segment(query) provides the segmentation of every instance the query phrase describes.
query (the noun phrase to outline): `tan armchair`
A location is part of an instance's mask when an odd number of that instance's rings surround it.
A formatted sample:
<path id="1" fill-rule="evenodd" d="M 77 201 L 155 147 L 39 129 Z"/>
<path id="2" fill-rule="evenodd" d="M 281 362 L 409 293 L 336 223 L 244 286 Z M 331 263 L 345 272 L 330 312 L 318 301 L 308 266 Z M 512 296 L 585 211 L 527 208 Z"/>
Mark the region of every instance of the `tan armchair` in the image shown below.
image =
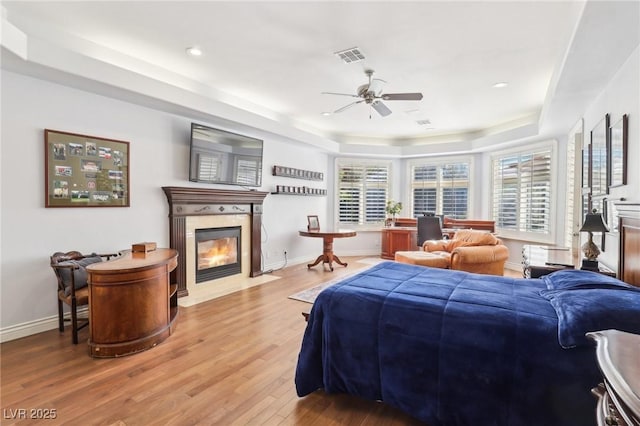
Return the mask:
<path id="1" fill-rule="evenodd" d="M 474 230 L 460 230 L 455 233 L 453 238 L 449 240 L 440 240 L 436 241 L 430 240 L 424 242 L 423 247 L 424 252 L 432 253 L 448 259 L 449 268 L 452 269 L 484 274 L 499 275 L 504 275 L 504 265 L 509 255 L 508 248 L 496 237 L 492 234 L 486 231 Z"/>

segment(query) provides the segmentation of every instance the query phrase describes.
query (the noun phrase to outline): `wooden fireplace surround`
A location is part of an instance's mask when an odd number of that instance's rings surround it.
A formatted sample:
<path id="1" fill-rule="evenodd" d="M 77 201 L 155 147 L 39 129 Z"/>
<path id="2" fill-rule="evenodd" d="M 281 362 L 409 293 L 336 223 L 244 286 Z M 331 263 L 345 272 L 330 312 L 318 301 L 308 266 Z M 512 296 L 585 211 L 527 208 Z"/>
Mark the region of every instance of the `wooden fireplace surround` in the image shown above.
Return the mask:
<path id="1" fill-rule="evenodd" d="M 190 216 L 196 216 L 230 214 L 246 214 L 250 216 L 250 238 L 251 242 L 250 263 L 250 277 L 262 276 L 261 263 L 261 242 L 262 208 L 263 201 L 268 192 L 245 190 L 229 190 L 202 188 L 172 187 L 162 187 L 170 206 L 169 217 L 170 247 L 176 249 L 179 255 L 177 268 L 171 273 L 171 283 L 177 284 L 178 297 L 188 296 L 186 277 L 187 266 L 184 260 L 186 256 L 186 219 Z"/>

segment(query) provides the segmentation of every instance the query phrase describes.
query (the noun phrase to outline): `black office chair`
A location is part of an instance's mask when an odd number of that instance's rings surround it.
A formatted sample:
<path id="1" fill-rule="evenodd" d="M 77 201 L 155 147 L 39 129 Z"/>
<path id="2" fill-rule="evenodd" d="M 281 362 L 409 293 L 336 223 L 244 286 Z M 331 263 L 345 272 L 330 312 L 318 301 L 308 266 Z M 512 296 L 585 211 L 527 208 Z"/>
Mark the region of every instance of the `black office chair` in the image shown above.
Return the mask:
<path id="1" fill-rule="evenodd" d="M 440 240 L 443 238 L 441 221 L 440 217 L 436 216 L 422 216 L 417 218 L 417 244 L 420 248 L 426 240 Z"/>

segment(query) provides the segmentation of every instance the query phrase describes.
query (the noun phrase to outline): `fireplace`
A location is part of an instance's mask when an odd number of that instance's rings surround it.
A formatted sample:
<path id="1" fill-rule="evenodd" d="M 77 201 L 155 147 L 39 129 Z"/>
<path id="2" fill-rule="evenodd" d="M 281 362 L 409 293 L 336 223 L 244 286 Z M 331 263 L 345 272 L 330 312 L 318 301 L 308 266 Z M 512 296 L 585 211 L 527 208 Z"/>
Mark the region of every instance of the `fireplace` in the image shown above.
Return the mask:
<path id="1" fill-rule="evenodd" d="M 179 252 L 178 266 L 171 274 L 172 283 L 177 283 L 179 297 L 189 296 L 189 287 L 193 290 L 208 287 L 205 282 L 197 283 L 194 270 L 196 261 L 194 237 L 197 229 L 222 228 L 241 226 L 240 245 L 237 250 L 242 252 L 240 259 L 242 274 L 252 278 L 261 276 L 261 221 L 263 200 L 269 193 L 258 191 L 228 190 L 205 188 L 163 187 L 169 206 L 169 224 L 170 246 Z M 220 282 L 234 278 L 230 276 L 218 281 L 212 280 L 219 287 Z"/>
<path id="2" fill-rule="evenodd" d="M 204 282 L 240 273 L 241 269 L 241 227 L 237 226 L 236 227 L 201 229 L 197 229 L 195 233 L 196 283 Z"/>

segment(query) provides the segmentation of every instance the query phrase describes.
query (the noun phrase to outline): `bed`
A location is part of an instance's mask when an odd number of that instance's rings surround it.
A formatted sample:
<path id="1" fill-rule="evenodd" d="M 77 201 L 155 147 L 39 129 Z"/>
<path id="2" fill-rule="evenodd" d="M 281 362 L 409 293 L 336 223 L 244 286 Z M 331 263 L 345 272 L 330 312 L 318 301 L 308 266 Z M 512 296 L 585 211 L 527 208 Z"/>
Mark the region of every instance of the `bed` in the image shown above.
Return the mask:
<path id="1" fill-rule="evenodd" d="M 640 289 L 599 273 L 574 270 L 559 271 L 542 279 L 521 279 L 483 275 L 390 262 L 384 262 L 321 291 L 312 308 L 303 339 L 296 370 L 295 381 L 298 396 L 304 396 L 321 389 L 328 393 L 345 393 L 390 404 L 431 425 L 594 425 L 595 401 L 589 391 L 602 380 L 595 359 L 593 344 L 583 335 L 588 331 L 614 328 L 640 334 Z"/>

